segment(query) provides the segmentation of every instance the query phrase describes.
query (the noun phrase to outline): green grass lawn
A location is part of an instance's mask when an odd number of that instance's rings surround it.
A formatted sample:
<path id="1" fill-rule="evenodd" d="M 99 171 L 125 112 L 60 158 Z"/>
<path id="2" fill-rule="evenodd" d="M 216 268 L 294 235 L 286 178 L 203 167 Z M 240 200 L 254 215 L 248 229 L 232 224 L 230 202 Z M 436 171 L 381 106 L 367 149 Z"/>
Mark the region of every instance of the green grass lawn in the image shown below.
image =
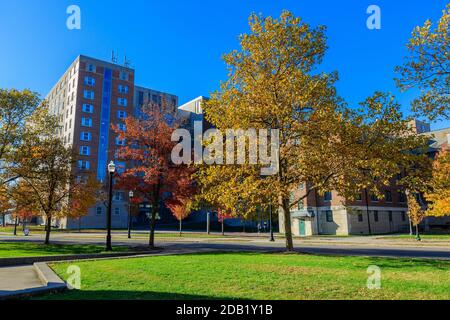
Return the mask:
<path id="1" fill-rule="evenodd" d="M 81 289 L 43 296 L 39 299 L 450 299 L 450 261 L 356 257 L 340 257 L 294 254 L 218 253 L 216 254 L 198 254 L 171 256 L 158 256 L 145 258 L 76 262 L 81 271 Z M 369 290 L 366 286 L 368 265 L 377 265 L 382 269 L 381 289 Z M 59 263 L 51 266 L 62 278 L 67 279 L 68 263 Z"/>
<path id="2" fill-rule="evenodd" d="M 42 243 L 20 242 L 0 242 L 0 258 L 26 257 L 45 256 L 80 254 L 87 254 L 102 253 L 104 250 L 104 246 L 84 244 L 78 245 L 65 245 L 55 244 L 45 245 Z M 117 247 L 117 246 L 112 249 L 118 252 L 126 251 L 129 249 L 125 247 Z"/>

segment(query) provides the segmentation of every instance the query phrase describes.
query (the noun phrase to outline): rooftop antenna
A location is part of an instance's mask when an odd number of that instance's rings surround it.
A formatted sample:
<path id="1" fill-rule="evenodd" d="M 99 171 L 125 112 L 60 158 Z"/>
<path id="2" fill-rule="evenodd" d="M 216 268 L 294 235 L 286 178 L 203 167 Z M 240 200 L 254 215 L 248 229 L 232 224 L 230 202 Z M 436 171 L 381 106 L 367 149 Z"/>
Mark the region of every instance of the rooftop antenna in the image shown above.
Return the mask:
<path id="1" fill-rule="evenodd" d="M 127 57 L 125 54 L 124 61 L 124 66 L 128 68 L 131 66 L 131 61 L 127 59 Z"/>
<path id="2" fill-rule="evenodd" d="M 112 63 L 117 64 L 117 58 L 113 49 L 112 54 L 112 58 L 111 59 Z"/>

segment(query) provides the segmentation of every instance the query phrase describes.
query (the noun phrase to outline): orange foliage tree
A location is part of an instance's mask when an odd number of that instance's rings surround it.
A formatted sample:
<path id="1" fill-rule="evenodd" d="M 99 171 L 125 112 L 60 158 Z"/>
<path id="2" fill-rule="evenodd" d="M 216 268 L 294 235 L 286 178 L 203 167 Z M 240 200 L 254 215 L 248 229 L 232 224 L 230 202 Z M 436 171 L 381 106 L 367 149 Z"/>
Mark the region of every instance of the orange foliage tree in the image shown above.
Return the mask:
<path id="1" fill-rule="evenodd" d="M 135 190 L 138 201 L 148 201 L 152 208 L 150 225 L 149 246 L 154 249 L 154 235 L 156 218 L 160 211 L 162 202 L 168 203 L 176 199 L 190 198 L 193 193 L 194 185 L 191 177 L 193 169 L 185 165 L 175 165 L 171 160 L 171 152 L 176 143 L 171 141 L 172 132 L 182 124 L 176 119 L 176 110 L 164 104 L 160 105 L 150 104 L 143 106 L 139 116 L 129 117 L 125 120 L 125 130 L 117 126 L 112 126 L 121 141 L 125 141 L 124 145 L 120 147 L 117 153 L 117 159 L 123 161 L 128 164 L 119 175 L 117 188 L 125 190 Z"/>
<path id="2" fill-rule="evenodd" d="M 179 221 L 179 231 L 180 237 L 182 234 L 182 221 L 188 217 L 190 215 L 191 211 L 191 206 L 192 202 L 190 200 L 186 198 L 182 198 L 178 199 L 176 198 L 172 198 L 166 202 L 166 206 L 170 209 L 175 218 Z"/>

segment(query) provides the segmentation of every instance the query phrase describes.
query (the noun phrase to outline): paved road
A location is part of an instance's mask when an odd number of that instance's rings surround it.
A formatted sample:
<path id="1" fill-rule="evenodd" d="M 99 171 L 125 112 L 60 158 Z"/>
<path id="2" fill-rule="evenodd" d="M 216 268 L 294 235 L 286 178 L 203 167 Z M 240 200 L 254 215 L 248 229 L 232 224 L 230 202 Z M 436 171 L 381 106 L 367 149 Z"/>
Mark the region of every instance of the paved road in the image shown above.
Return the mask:
<path id="1" fill-rule="evenodd" d="M 434 246 L 429 244 L 410 244 L 406 245 L 401 242 L 394 243 L 388 242 L 367 240 L 367 237 L 361 237 L 360 241 L 353 239 L 332 238 L 325 241 L 308 241 L 298 240 L 294 242 L 297 251 L 306 253 L 317 254 L 342 255 L 385 257 L 400 257 L 423 258 L 445 259 L 450 260 L 450 245 L 438 245 Z M 228 240 L 204 238 L 183 238 L 179 239 L 173 238 L 156 238 L 156 245 L 166 250 L 175 252 L 189 250 L 197 250 L 201 251 L 210 250 L 224 250 L 267 251 L 274 252 L 283 250 L 285 244 L 283 239 L 279 239 L 275 242 L 270 242 L 265 239 L 259 238 L 244 238 L 228 238 Z M 100 234 L 88 234 L 54 233 L 51 238 L 52 243 L 75 243 L 104 244 L 104 235 Z M 146 246 L 148 239 L 143 236 L 136 236 L 130 240 L 121 234 L 113 234 L 113 244 L 117 245 L 138 246 Z M 43 235 L 35 235 L 31 237 L 13 237 L 0 235 L 0 241 L 27 241 L 38 242 L 43 241 Z"/>

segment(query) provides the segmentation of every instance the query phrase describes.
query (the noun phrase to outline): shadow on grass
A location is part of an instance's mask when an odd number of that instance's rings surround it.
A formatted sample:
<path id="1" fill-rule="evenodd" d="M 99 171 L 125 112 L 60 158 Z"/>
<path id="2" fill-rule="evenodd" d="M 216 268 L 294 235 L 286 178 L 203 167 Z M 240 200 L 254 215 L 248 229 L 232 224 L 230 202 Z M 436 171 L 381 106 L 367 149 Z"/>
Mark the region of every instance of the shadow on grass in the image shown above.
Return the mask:
<path id="1" fill-rule="evenodd" d="M 30 253 L 31 254 L 65 255 L 72 254 L 88 254 L 101 253 L 105 251 L 105 249 L 103 246 L 88 244 L 52 244 L 46 245 L 42 243 L 30 242 L 22 242 L 2 241 L 0 244 L 0 257 L 2 256 L 1 251 L 7 250 L 7 253 L 16 252 L 24 254 Z M 115 252 L 122 252 L 127 250 L 127 247 L 121 247 L 117 246 L 112 250 Z M 13 254 L 5 255 L 8 256 L 14 256 Z"/>
<path id="2" fill-rule="evenodd" d="M 394 258 L 383 258 L 371 257 L 369 259 L 370 263 L 377 266 L 381 268 L 400 269 L 404 269 L 405 267 L 418 268 L 431 268 L 441 270 L 450 270 L 450 260 L 425 259 L 415 258 L 407 259 L 409 258 L 400 258 L 402 259 Z"/>
<path id="3" fill-rule="evenodd" d="M 37 296 L 31 299 L 38 300 L 241 300 L 236 298 L 223 296 L 217 297 L 201 295 L 185 294 L 165 292 L 143 291 L 130 291 L 108 290 L 95 290 L 91 291 L 75 290 L 70 290 L 60 293 L 54 293 L 41 296 Z"/>

